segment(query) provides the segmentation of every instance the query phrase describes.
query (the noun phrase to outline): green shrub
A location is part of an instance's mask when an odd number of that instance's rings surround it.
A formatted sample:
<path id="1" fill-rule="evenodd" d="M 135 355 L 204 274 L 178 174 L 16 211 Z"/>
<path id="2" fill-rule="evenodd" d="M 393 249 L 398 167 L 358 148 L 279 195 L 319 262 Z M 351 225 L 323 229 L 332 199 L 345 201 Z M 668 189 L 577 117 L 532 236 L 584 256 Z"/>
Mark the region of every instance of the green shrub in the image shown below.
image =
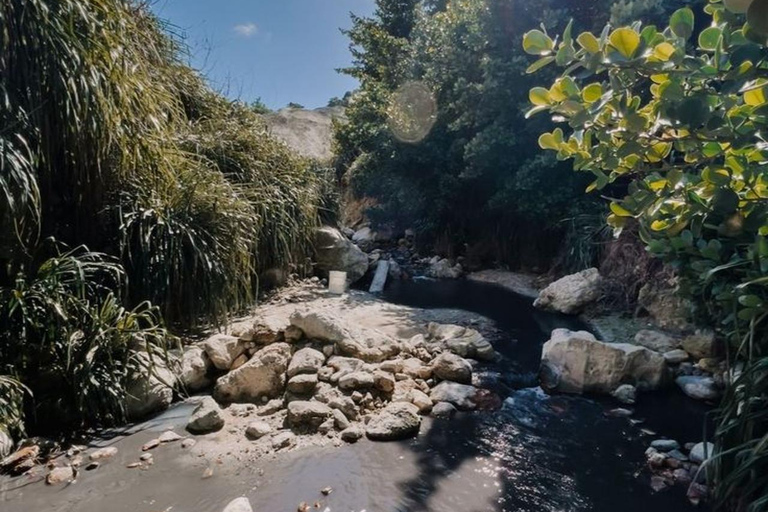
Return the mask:
<path id="1" fill-rule="evenodd" d="M 125 383 L 131 370 L 137 369 L 133 354 L 136 349 L 158 354 L 165 348 L 166 332 L 159 325 L 159 312 L 145 303 L 130 311 L 122 307 L 118 295 L 124 284 L 125 276 L 117 260 L 81 247 L 43 261 L 29 272 L 17 275 L 13 286 L 0 288 L 0 373 L 11 377 L 28 388 L 29 392 L 24 398 L 24 421 L 32 428 L 66 429 L 113 424 L 124 419 Z M 8 404 L 0 404 L 0 424 L 19 425 L 22 416 L 16 407 L 22 394 L 17 384 Z M 4 377 L 2 386 L 14 390 L 13 383 Z"/>
<path id="2" fill-rule="evenodd" d="M 560 159 L 573 159 L 575 168 L 593 178 L 590 188 L 612 197 L 608 222 L 618 234 L 625 226 L 639 224 L 640 235 L 650 253 L 667 261 L 683 279 L 684 290 L 698 303 L 701 320 L 711 323 L 727 341 L 726 351 L 736 378 L 730 383 L 719 413 L 713 474 L 719 505 L 733 506 L 736 510 L 762 511 L 768 501 L 768 450 L 767 380 L 768 329 L 768 177 L 763 166 L 768 156 L 762 134 L 768 126 L 768 82 L 765 78 L 768 28 L 763 27 L 765 2 L 755 0 L 745 16 L 732 12 L 719 0 L 712 0 L 705 9 L 712 24 L 698 33 L 698 46 L 689 41 L 697 32 L 693 10 L 686 8 L 674 12 L 667 28 L 643 27 L 639 23 L 614 29 L 608 27 L 599 35 L 584 32 L 576 36 L 569 25 L 558 44 L 540 29 L 526 33 L 523 44 L 527 52 L 539 57 L 534 69 L 554 63 L 566 70 L 549 88 L 537 87 L 530 90 L 531 114 L 547 110 L 569 124 L 539 137 L 540 147 L 555 151 Z"/>

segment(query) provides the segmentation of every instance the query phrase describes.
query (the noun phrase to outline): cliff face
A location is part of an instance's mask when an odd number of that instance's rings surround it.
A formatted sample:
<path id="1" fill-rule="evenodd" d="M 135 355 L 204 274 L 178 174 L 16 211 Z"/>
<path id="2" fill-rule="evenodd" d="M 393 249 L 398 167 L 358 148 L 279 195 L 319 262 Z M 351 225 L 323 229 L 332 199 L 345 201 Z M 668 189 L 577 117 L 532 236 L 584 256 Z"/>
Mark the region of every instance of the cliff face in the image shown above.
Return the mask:
<path id="1" fill-rule="evenodd" d="M 263 116 L 272 135 L 282 141 L 302 156 L 325 162 L 332 160 L 332 119 L 346 120 L 343 107 L 325 107 L 313 110 L 286 108 Z"/>

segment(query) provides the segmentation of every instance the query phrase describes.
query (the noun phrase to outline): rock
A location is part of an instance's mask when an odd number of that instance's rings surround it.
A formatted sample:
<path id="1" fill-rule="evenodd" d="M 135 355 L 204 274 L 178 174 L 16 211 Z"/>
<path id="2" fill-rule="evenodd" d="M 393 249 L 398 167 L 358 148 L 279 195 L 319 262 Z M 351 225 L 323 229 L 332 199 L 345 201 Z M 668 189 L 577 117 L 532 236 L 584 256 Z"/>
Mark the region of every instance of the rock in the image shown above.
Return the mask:
<path id="1" fill-rule="evenodd" d="M 395 340 L 381 332 L 374 329 L 361 329 L 327 311 L 313 311 L 308 309 L 304 311 L 296 311 L 290 318 L 291 324 L 301 329 L 308 338 L 316 339 L 336 344 L 337 353 L 370 362 L 381 362 L 398 354 L 400 349 L 398 344 Z"/>
<path id="2" fill-rule="evenodd" d="M 128 418 L 134 420 L 143 418 L 151 414 L 167 409 L 173 401 L 173 389 L 177 381 L 176 375 L 168 369 L 163 359 L 156 355 L 151 358 L 146 352 L 135 352 L 134 356 L 139 363 L 141 370 L 130 378 L 126 388 L 126 398 L 125 405 Z"/>
<path id="3" fill-rule="evenodd" d="M 13 440 L 4 428 L 0 428 L 0 460 L 6 457 L 13 451 L 14 445 Z"/>
<path id="4" fill-rule="evenodd" d="M 702 376 L 681 376 L 674 380 L 684 393 L 690 397 L 699 400 L 716 400 L 720 395 L 720 391 L 713 378 Z"/>
<path id="5" fill-rule="evenodd" d="M 473 329 L 457 325 L 430 323 L 428 326 L 428 331 L 429 343 L 436 343 L 443 348 L 460 356 L 486 361 L 490 361 L 495 359 L 496 355 L 492 345 L 477 331 Z M 417 346 L 421 341 L 412 339 L 409 343 L 413 346 Z"/>
<path id="6" fill-rule="evenodd" d="M 272 432 L 272 427 L 267 423 L 263 421 L 258 421 L 249 423 L 245 430 L 245 434 L 248 439 L 252 440 L 256 440 Z"/>
<path id="7" fill-rule="evenodd" d="M 692 479 L 690 473 L 685 468 L 674 469 L 673 476 L 676 483 L 683 485 L 687 485 L 691 483 Z"/>
<path id="8" fill-rule="evenodd" d="M 277 450 L 282 448 L 286 448 L 292 445 L 295 441 L 295 436 L 293 433 L 286 431 L 279 433 L 272 438 L 272 445 L 273 449 Z"/>
<path id="9" fill-rule="evenodd" d="M 185 349 L 181 358 L 178 378 L 179 382 L 187 392 L 195 392 L 207 388 L 212 384 L 212 380 L 208 376 L 209 369 L 214 366 L 207 354 L 200 346 L 190 346 Z"/>
<path id="10" fill-rule="evenodd" d="M 196 440 L 191 438 L 187 438 L 182 441 L 181 446 L 184 450 L 185 449 L 191 448 L 196 445 L 197 441 Z"/>
<path id="11" fill-rule="evenodd" d="M 352 237 L 352 241 L 356 243 L 369 243 L 374 242 L 376 238 L 376 234 L 371 229 L 371 228 L 366 226 L 359 229 L 354 233 Z"/>
<path id="12" fill-rule="evenodd" d="M 394 360 L 389 360 L 381 362 L 379 366 L 379 370 L 393 374 L 402 372 L 402 360 L 398 359 Z"/>
<path id="13" fill-rule="evenodd" d="M 373 373 L 374 383 L 374 387 L 380 391 L 384 393 L 392 393 L 394 390 L 396 381 L 393 374 L 385 371 L 378 370 Z"/>
<path id="14" fill-rule="evenodd" d="M 95 450 L 89 456 L 90 461 L 95 461 L 107 459 L 114 457 L 118 452 L 118 448 L 111 446 Z"/>
<path id="15" fill-rule="evenodd" d="M 585 331 L 572 332 L 566 329 L 556 329 L 552 332 L 551 339 L 544 344 L 542 352 L 542 361 L 540 375 L 542 386 L 545 390 L 569 393 L 610 393 L 622 384 L 628 383 L 645 390 L 659 389 L 664 383 L 666 366 L 663 356 L 646 348 L 634 345 L 618 343 L 614 344 L 598 341 L 592 334 Z"/>
<path id="16" fill-rule="evenodd" d="M 244 365 L 247 362 L 249 358 L 247 353 L 243 353 L 238 356 L 232 363 L 231 368 L 230 366 L 230 371 L 235 370 L 240 367 Z"/>
<path id="17" fill-rule="evenodd" d="M 457 279 L 463 275 L 463 267 L 459 264 L 454 265 L 447 259 L 439 259 L 437 262 L 431 263 L 429 268 L 426 273 L 431 277 L 439 279 Z"/>
<path id="18" fill-rule="evenodd" d="M 349 443 L 353 443 L 357 441 L 364 436 L 364 432 L 360 427 L 356 426 L 352 426 L 342 431 L 340 435 L 342 440 Z"/>
<path id="19" fill-rule="evenodd" d="M 289 378 L 299 374 L 312 373 L 316 374 L 325 362 L 326 358 L 322 352 L 311 348 L 302 348 L 293 355 L 287 370 L 287 374 Z"/>
<path id="20" fill-rule="evenodd" d="M 474 410 L 477 406 L 475 399 L 479 390 L 474 386 L 448 381 L 443 381 L 432 389 L 430 395 L 430 399 L 434 402 L 447 402 L 462 410 Z"/>
<path id="21" fill-rule="evenodd" d="M 440 379 L 445 380 L 468 384 L 472 381 L 472 366 L 467 360 L 459 356 L 449 352 L 444 352 L 437 357 L 433 362 L 433 374 Z"/>
<path id="22" fill-rule="evenodd" d="M 723 363 L 720 359 L 716 358 L 704 358 L 700 359 L 697 365 L 702 371 L 713 374 L 717 374 L 722 373 L 723 369 Z"/>
<path id="23" fill-rule="evenodd" d="M 661 452 L 670 452 L 674 450 L 679 450 L 680 446 L 678 442 L 674 440 L 666 439 L 658 439 L 651 442 L 651 447 Z"/>
<path id="24" fill-rule="evenodd" d="M 684 337 L 681 342 L 682 348 L 696 360 L 704 358 L 710 358 L 716 356 L 716 340 L 714 332 L 706 330 L 697 330 L 695 333 Z"/>
<path id="25" fill-rule="evenodd" d="M 185 429 L 194 434 L 204 434 L 220 430 L 224 425 L 225 421 L 222 412 L 221 408 L 213 398 L 209 397 L 205 397 L 196 408 L 190 418 Z"/>
<path id="26" fill-rule="evenodd" d="M 676 282 L 652 281 L 647 283 L 639 290 L 637 302 L 640 307 L 646 310 L 660 328 L 679 330 L 685 329 L 689 324 L 688 320 L 691 304 L 680 296 L 677 292 L 677 286 Z"/>
<path id="27" fill-rule="evenodd" d="M 63 467 L 57 467 L 51 470 L 46 477 L 46 484 L 51 485 L 56 485 L 73 480 L 75 476 L 73 468 L 70 466 L 65 466 Z"/>
<path id="28" fill-rule="evenodd" d="M 393 402 L 389 404 L 370 420 L 366 427 L 366 434 L 369 439 L 383 441 L 404 439 L 418 434 L 421 422 L 421 418 L 418 413 L 418 408 L 412 404 L 401 402 Z"/>
<path id="29" fill-rule="evenodd" d="M 374 386 L 374 377 L 371 373 L 363 371 L 359 371 L 343 375 L 338 382 L 338 387 L 343 390 L 347 391 L 368 389 Z"/>
<path id="30" fill-rule="evenodd" d="M 244 344 L 236 337 L 224 334 L 215 334 L 203 342 L 201 346 L 216 369 L 224 371 L 228 371 L 237 357 L 244 353 L 246 349 Z"/>
<path id="31" fill-rule="evenodd" d="M 629 384 L 623 384 L 614 390 L 611 394 L 615 398 L 620 402 L 626 404 L 635 404 L 637 391 L 635 387 Z"/>
<path id="32" fill-rule="evenodd" d="M 334 424 L 337 430 L 342 431 L 346 429 L 351 425 L 349 421 L 342 411 L 338 409 L 332 409 L 332 415 L 334 420 Z"/>
<path id="33" fill-rule="evenodd" d="M 0 462 L 0 473 L 8 473 L 12 475 L 19 475 L 24 473 L 33 467 L 36 463 L 41 451 L 39 445 L 32 445 L 23 447 L 9 455 Z"/>
<path id="34" fill-rule="evenodd" d="M 241 498 L 237 498 L 226 505 L 222 512 L 254 512 L 248 499 L 244 497 L 239 497 Z"/>
<path id="35" fill-rule="evenodd" d="M 313 392 L 318 382 L 318 376 L 315 374 L 300 374 L 293 377 L 288 381 L 287 386 L 288 391 L 300 395 L 308 395 Z"/>
<path id="36" fill-rule="evenodd" d="M 214 389 L 214 395 L 217 400 L 224 402 L 246 402 L 257 403 L 263 398 L 274 398 L 282 394 L 285 388 L 285 375 L 291 355 L 290 345 L 286 343 L 276 343 L 267 346 L 255 353 L 249 361 L 239 368 L 219 378 Z"/>
<path id="37" fill-rule="evenodd" d="M 149 451 L 161 445 L 159 438 L 155 438 L 150 440 L 145 443 L 141 446 L 142 451 Z"/>
<path id="38" fill-rule="evenodd" d="M 288 404 L 288 409 L 287 420 L 289 425 L 294 428 L 307 427 L 311 429 L 315 429 L 328 418 L 332 416 L 332 411 L 329 406 L 320 402 L 312 401 L 294 401 Z"/>
<path id="39" fill-rule="evenodd" d="M 591 268 L 586 270 L 564 277 L 552 283 L 539 293 L 538 297 L 534 302 L 535 307 L 567 314 L 577 314 L 587 305 L 595 301 L 600 297 L 602 280 L 597 268 Z"/>
<path id="40" fill-rule="evenodd" d="M 448 402 L 437 402 L 433 407 L 431 413 L 433 417 L 438 418 L 451 418 L 456 414 L 457 410 L 455 406 Z"/>
<path id="41" fill-rule="evenodd" d="M 347 277 L 350 283 L 358 281 L 368 271 L 368 257 L 361 249 L 351 242 L 341 233 L 333 227 L 325 226 L 316 230 L 314 236 L 315 268 L 324 273 L 334 270 L 347 272 Z"/>
<path id="42" fill-rule="evenodd" d="M 663 355 L 668 364 L 679 364 L 689 359 L 689 354 L 684 350 L 680 349 L 676 349 L 664 353 Z"/>
<path id="43" fill-rule="evenodd" d="M 170 429 L 159 436 L 160 443 L 169 443 L 181 440 L 184 438 Z"/>
<path id="44" fill-rule="evenodd" d="M 299 341 L 303 338 L 303 332 L 297 327 L 293 325 L 289 325 L 284 332 L 284 337 L 286 342 L 291 343 L 295 343 Z"/>
<path id="45" fill-rule="evenodd" d="M 433 401 L 423 392 L 419 390 L 414 389 L 411 393 L 411 402 L 417 407 L 420 414 L 429 414 L 433 407 Z"/>
<path id="46" fill-rule="evenodd" d="M 284 331 L 288 326 L 283 324 L 272 318 L 262 318 L 254 322 L 253 326 L 250 330 L 250 335 L 248 341 L 252 341 L 260 345 L 266 345 L 279 342 L 284 340 Z"/>
<path id="47" fill-rule="evenodd" d="M 664 353 L 676 349 L 680 346 L 680 342 L 677 340 L 662 332 L 651 330 L 639 330 L 635 336 L 634 340 L 636 344 L 657 352 Z"/>
<path id="48" fill-rule="evenodd" d="M 403 361 L 402 368 L 402 372 L 412 378 L 419 379 L 429 379 L 432 375 L 432 368 L 425 366 L 421 360 L 417 358 L 410 358 Z"/>
<path id="49" fill-rule="evenodd" d="M 714 444 L 709 442 L 699 442 L 690 450 L 689 457 L 691 461 L 697 464 L 701 464 L 713 456 L 714 450 Z"/>
<path id="50" fill-rule="evenodd" d="M 667 480 L 663 477 L 658 475 L 653 475 L 651 478 L 651 489 L 655 492 L 659 492 L 667 488 L 668 486 Z"/>
<path id="51" fill-rule="evenodd" d="M 230 414 L 236 417 L 247 417 L 251 415 L 256 410 L 256 406 L 253 404 L 232 404 L 227 409 Z"/>

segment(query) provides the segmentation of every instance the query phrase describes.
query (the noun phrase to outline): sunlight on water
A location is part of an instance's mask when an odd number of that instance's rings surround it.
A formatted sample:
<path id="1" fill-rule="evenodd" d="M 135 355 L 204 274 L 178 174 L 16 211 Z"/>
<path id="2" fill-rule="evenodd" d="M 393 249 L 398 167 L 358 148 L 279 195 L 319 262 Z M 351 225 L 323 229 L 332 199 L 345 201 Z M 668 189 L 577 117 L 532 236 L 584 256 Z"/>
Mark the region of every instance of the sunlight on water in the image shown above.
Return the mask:
<path id="1" fill-rule="evenodd" d="M 389 129 L 398 140 L 408 143 L 417 143 L 421 141 L 429 134 L 435 123 L 437 112 L 437 104 L 432 92 L 423 82 L 415 81 L 409 81 L 402 85 L 394 94 L 387 112 Z"/>

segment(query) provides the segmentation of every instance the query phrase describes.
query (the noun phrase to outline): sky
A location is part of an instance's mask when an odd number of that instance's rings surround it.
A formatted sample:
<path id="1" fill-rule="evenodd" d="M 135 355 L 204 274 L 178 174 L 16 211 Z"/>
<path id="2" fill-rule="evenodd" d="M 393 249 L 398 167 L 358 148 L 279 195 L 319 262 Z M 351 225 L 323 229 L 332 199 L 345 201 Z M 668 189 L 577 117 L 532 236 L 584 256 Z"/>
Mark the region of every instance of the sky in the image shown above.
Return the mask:
<path id="1" fill-rule="evenodd" d="M 212 87 L 231 98 L 250 102 L 260 98 L 270 109 L 282 108 L 292 101 L 310 108 L 325 106 L 331 97 L 340 97 L 358 85 L 353 78 L 337 73 L 334 69 L 350 65 L 352 58 L 348 48 L 349 41 L 338 29 L 351 27 L 350 12 L 369 17 L 375 9 L 374 0 L 152 0 L 152 10 L 170 24 L 170 30 L 184 37 L 189 48 L 189 63 L 207 77 Z"/>

